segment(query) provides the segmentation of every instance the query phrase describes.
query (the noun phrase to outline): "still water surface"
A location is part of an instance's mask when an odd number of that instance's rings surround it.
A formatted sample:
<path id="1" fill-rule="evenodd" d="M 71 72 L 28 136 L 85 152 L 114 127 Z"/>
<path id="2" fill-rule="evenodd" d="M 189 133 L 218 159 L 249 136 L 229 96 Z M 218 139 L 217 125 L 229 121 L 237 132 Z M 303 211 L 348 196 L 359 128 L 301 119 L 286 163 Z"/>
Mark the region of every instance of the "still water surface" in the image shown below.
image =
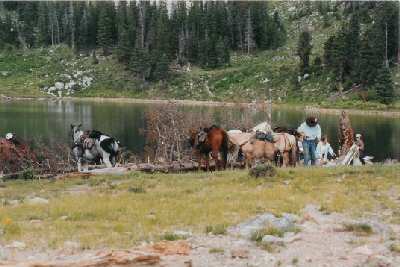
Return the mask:
<path id="1" fill-rule="evenodd" d="M 145 112 L 150 111 L 155 104 L 74 101 L 67 100 L 65 101 L 22 101 L 0 102 L 0 135 L 4 136 L 7 132 L 13 132 L 22 138 L 30 140 L 40 138 L 47 142 L 70 142 L 69 134 L 70 124 L 82 122 L 85 129 L 97 129 L 114 136 L 125 146 L 136 154 L 141 155 L 144 149 L 145 139 L 140 130 L 145 128 Z M 400 120 L 396 118 L 373 116 L 354 115 L 350 117 L 354 130 L 363 134 L 365 138 L 367 154 L 375 156 L 375 160 L 381 161 L 387 158 L 395 158 L 400 159 Z M 180 107 L 181 112 L 211 112 L 216 123 L 223 125 L 223 117 L 228 113 L 239 118 L 242 114 L 243 110 L 236 107 L 186 107 Z M 285 109 L 273 110 L 273 124 L 293 127 L 297 127 L 305 118 L 305 113 L 297 110 Z M 329 114 L 322 114 L 318 117 L 324 134 L 328 135 L 330 142 L 336 151 L 337 147 L 337 138 L 338 116 Z M 255 124 L 263 120 L 266 115 L 262 112 L 254 112 L 250 117 Z"/>

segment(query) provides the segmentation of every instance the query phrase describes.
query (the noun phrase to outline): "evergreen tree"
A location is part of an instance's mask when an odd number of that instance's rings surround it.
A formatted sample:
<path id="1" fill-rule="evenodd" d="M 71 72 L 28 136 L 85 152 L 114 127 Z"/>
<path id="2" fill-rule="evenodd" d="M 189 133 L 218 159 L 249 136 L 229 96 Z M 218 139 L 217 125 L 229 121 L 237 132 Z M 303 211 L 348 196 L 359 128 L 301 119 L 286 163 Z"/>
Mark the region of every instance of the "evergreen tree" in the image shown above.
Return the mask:
<path id="1" fill-rule="evenodd" d="M 121 1 L 118 7 L 117 17 L 118 25 L 118 43 L 117 52 L 118 60 L 121 62 L 128 63 L 130 59 L 132 49 L 133 49 L 134 45 L 129 35 L 130 34 L 129 30 L 128 13 L 127 5 L 126 1 Z"/>
<path id="2" fill-rule="evenodd" d="M 114 21 L 115 17 L 115 8 L 113 2 L 99 2 L 99 16 L 98 23 L 97 42 L 99 46 L 103 49 L 103 55 L 109 55 L 110 51 L 114 44 L 114 36 L 116 32 L 115 27 Z"/>
<path id="3" fill-rule="evenodd" d="M 276 10 L 274 13 L 272 22 L 270 22 L 271 27 L 270 25 L 268 32 L 271 39 L 270 44 L 268 48 L 276 49 L 279 47 L 283 46 L 286 42 L 287 35 L 284 25 L 281 20 L 278 12 Z"/>
<path id="4" fill-rule="evenodd" d="M 345 61 L 345 65 L 344 67 L 345 75 L 349 75 L 353 83 L 360 83 L 360 49 L 361 45 L 360 34 L 360 25 L 359 20 L 358 13 L 354 13 L 351 17 L 350 22 L 348 33 L 346 35 L 346 43 L 345 54 L 346 52 Z"/>
<path id="5" fill-rule="evenodd" d="M 300 58 L 300 63 L 299 67 L 300 75 L 304 75 L 304 74 L 309 72 L 309 60 L 312 48 L 311 41 L 311 34 L 307 31 L 303 31 L 300 35 L 297 48 L 297 54 Z"/>
<path id="6" fill-rule="evenodd" d="M 374 86 L 379 99 L 382 103 L 386 104 L 390 104 L 394 99 L 394 89 L 393 84 L 390 73 L 389 68 L 383 66 L 383 67 L 379 68 L 377 72 L 377 75 L 375 81 L 375 86 Z"/>
<path id="7" fill-rule="evenodd" d="M 132 56 L 130 57 L 129 68 L 135 73 L 137 77 L 143 81 L 145 81 L 149 78 L 150 68 L 151 68 L 150 61 L 150 57 L 146 50 L 140 48 L 136 48 L 133 52 Z"/>
<path id="8" fill-rule="evenodd" d="M 37 37 L 36 46 L 45 46 L 49 44 L 50 42 L 49 30 L 48 23 L 48 7 L 47 2 L 38 2 L 38 20 L 37 33 Z"/>
<path id="9" fill-rule="evenodd" d="M 360 53 L 361 57 L 360 62 L 360 79 L 363 84 L 367 86 L 372 86 L 375 81 L 374 79 L 377 75 L 377 70 L 381 67 L 384 62 L 384 47 L 380 37 L 380 27 L 374 24 L 374 27 L 368 30 L 365 34 L 361 44 L 361 48 Z"/>
<path id="10" fill-rule="evenodd" d="M 90 34 L 89 21 L 89 17 L 87 8 L 83 8 L 82 13 L 80 20 L 78 24 L 79 25 L 78 30 L 77 50 L 82 50 L 87 51 L 87 50 L 90 46 Z"/>
<path id="11" fill-rule="evenodd" d="M 267 33 L 267 24 L 270 24 L 270 19 L 267 12 L 267 2 L 252 2 L 249 7 L 251 15 L 252 27 L 254 34 L 254 41 L 257 48 L 262 49 L 268 49 L 271 45 L 272 41 L 275 37 L 276 31 Z M 273 33 L 274 35 L 270 34 Z"/>

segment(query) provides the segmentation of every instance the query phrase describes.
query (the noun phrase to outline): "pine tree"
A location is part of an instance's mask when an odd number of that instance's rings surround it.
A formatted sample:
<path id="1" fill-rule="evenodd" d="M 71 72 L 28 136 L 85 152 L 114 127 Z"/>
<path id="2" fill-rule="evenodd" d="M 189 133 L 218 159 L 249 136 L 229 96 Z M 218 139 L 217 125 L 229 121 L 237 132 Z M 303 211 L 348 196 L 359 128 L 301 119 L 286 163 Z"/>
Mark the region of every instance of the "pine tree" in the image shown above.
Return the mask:
<path id="1" fill-rule="evenodd" d="M 382 67 L 378 69 L 377 74 L 375 81 L 375 86 L 374 86 L 379 99 L 382 103 L 386 104 L 390 104 L 394 99 L 394 88 L 390 72 L 388 67 L 382 66 Z"/>
<path id="2" fill-rule="evenodd" d="M 79 25 L 78 30 L 77 50 L 86 51 L 90 46 L 90 42 L 89 35 L 90 37 L 89 21 L 89 17 L 87 8 L 83 8 L 82 15 L 78 24 Z"/>
<path id="3" fill-rule="evenodd" d="M 297 52 L 297 54 L 300 58 L 300 63 L 299 67 L 300 75 L 304 75 L 304 74 L 309 72 L 309 60 L 312 48 L 311 41 L 311 34 L 307 31 L 303 31 L 300 35 L 298 43 Z"/>
<path id="4" fill-rule="evenodd" d="M 132 56 L 130 57 L 129 68 L 135 73 L 137 77 L 143 81 L 145 81 L 149 78 L 151 65 L 150 64 L 150 57 L 146 50 L 140 48 L 136 48 L 133 52 Z"/>
<path id="5" fill-rule="evenodd" d="M 99 46 L 103 49 L 103 55 L 110 55 L 110 50 L 114 44 L 115 27 L 114 20 L 115 16 L 114 12 L 115 12 L 114 4 L 111 2 L 99 2 L 99 18 L 98 23 L 97 42 Z"/>
<path id="6" fill-rule="evenodd" d="M 34 28 L 34 27 L 37 23 L 36 18 L 38 2 L 20 2 L 19 5 L 19 9 L 20 9 L 18 13 L 20 14 L 19 21 L 20 27 L 18 27 L 19 29 L 20 35 L 19 37 L 28 48 L 33 47 L 35 43 Z"/>
<path id="7" fill-rule="evenodd" d="M 363 84 L 367 86 L 373 86 L 377 75 L 377 70 L 381 67 L 384 62 L 384 46 L 382 41 L 380 29 L 379 25 L 374 24 L 374 27 L 370 28 L 364 35 L 361 45 L 360 53 L 361 57 L 360 62 L 360 79 Z"/>
<path id="8" fill-rule="evenodd" d="M 87 37 L 87 43 L 86 45 L 88 49 L 95 49 L 97 45 L 98 24 L 99 16 L 99 9 L 95 2 L 89 2 L 88 5 L 87 10 L 88 10 L 87 14 L 88 20 L 88 29 L 89 29 Z"/>
<path id="9" fill-rule="evenodd" d="M 49 44 L 50 42 L 49 30 L 48 23 L 48 11 L 47 2 L 39 2 L 38 5 L 38 16 L 37 35 L 36 46 L 45 46 Z"/>
<path id="10" fill-rule="evenodd" d="M 119 3 L 118 10 L 117 22 L 118 24 L 118 43 L 117 52 L 118 60 L 121 62 L 128 63 L 130 59 L 131 53 L 132 49 L 133 51 L 134 44 L 131 40 L 129 34 L 130 34 L 129 30 L 128 13 L 127 5 L 126 1 L 122 1 Z"/>
<path id="11" fill-rule="evenodd" d="M 360 49 L 361 45 L 360 34 L 360 26 L 358 13 L 353 13 L 352 18 L 351 16 L 349 28 L 346 38 L 346 43 L 345 54 L 346 52 L 345 61 L 345 68 L 344 66 L 345 75 L 349 75 L 352 82 L 357 84 L 360 83 Z"/>
<path id="12" fill-rule="evenodd" d="M 280 18 L 279 14 L 276 10 L 273 15 L 273 19 L 270 23 L 271 26 L 270 26 L 267 34 L 270 36 L 271 40 L 269 45 L 268 48 L 276 49 L 281 46 L 283 46 L 286 42 L 287 35 L 285 27 Z"/>
<path id="13" fill-rule="evenodd" d="M 275 37 L 275 35 L 271 35 L 271 31 L 269 34 L 267 31 L 267 24 L 270 24 L 270 19 L 267 12 L 267 2 L 252 2 L 249 7 L 249 11 L 251 14 L 252 27 L 254 34 L 254 40 L 255 44 L 258 49 L 267 49 L 271 46 L 271 42 Z"/>

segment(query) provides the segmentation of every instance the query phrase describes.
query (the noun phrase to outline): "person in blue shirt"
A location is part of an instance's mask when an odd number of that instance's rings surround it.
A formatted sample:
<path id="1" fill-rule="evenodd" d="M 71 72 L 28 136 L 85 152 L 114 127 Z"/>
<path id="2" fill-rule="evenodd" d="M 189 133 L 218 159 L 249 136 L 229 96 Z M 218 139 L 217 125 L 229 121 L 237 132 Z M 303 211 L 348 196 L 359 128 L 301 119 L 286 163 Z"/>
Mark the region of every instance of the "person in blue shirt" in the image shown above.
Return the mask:
<path id="1" fill-rule="evenodd" d="M 298 132 L 303 135 L 303 142 L 304 166 L 308 166 L 310 162 L 312 166 L 316 164 L 316 147 L 318 143 L 321 138 L 321 129 L 317 118 L 313 116 L 311 116 L 306 119 L 306 121 L 301 124 L 298 129 Z"/>

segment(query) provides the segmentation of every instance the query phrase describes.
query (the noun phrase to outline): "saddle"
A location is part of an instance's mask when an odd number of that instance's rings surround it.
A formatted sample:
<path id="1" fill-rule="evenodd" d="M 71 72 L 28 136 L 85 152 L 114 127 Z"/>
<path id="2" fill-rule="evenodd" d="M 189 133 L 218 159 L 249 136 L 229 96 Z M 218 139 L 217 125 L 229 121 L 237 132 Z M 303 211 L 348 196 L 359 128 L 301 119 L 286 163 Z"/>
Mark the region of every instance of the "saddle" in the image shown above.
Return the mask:
<path id="1" fill-rule="evenodd" d="M 272 142 L 274 141 L 273 137 L 271 133 L 265 133 L 260 131 L 256 131 L 255 139 L 256 138 L 258 140 L 263 141 Z"/>
<path id="2" fill-rule="evenodd" d="M 84 139 L 82 145 L 83 143 L 83 148 L 86 149 L 91 149 L 95 144 L 95 140 L 92 138 L 88 138 L 90 137 Z"/>

